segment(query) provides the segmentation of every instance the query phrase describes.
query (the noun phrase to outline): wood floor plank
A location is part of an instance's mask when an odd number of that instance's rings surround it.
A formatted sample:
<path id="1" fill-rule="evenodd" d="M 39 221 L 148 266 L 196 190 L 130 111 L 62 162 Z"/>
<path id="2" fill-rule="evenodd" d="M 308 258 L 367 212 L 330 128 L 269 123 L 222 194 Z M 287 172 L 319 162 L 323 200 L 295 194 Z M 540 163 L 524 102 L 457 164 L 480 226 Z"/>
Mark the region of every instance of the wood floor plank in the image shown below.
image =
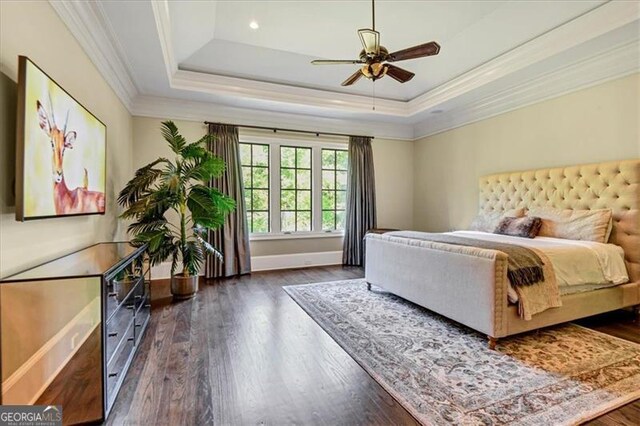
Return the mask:
<path id="1" fill-rule="evenodd" d="M 185 424 L 184 419 L 189 408 L 189 404 L 193 402 L 186 399 L 185 394 L 188 374 L 193 365 L 189 357 L 191 329 L 191 321 L 193 306 L 197 303 L 194 298 L 175 305 L 176 314 L 174 318 L 175 327 L 171 342 L 160 399 L 160 404 L 157 408 L 156 424 L 178 425 Z"/>
<path id="2" fill-rule="evenodd" d="M 413 425 L 416 421 L 282 290 L 283 285 L 352 279 L 362 277 L 362 269 L 330 266 L 295 270 L 265 272 L 202 284 L 196 299 L 173 303 L 164 298 L 155 302 L 150 326 L 108 423 L 112 425 L 133 424 L 209 425 L 286 424 Z M 590 320 L 582 325 L 624 338 L 640 341 L 640 330 L 624 313 Z M 640 402 L 635 402 L 592 421 L 591 425 L 640 424 Z"/>

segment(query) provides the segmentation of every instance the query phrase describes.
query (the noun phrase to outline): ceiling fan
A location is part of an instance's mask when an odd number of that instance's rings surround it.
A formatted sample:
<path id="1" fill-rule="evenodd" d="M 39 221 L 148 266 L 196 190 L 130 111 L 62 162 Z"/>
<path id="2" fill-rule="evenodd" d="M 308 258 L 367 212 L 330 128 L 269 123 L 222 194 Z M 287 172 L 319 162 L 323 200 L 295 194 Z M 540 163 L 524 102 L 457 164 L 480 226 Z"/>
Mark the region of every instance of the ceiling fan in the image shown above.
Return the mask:
<path id="1" fill-rule="evenodd" d="M 361 68 L 340 84 L 343 86 L 350 86 L 364 76 L 374 81 L 388 75 L 401 83 L 405 83 L 413 78 L 415 74 L 411 72 L 389 63 L 405 60 L 437 55 L 440 50 L 440 45 L 434 41 L 404 49 L 391 53 L 390 54 L 384 46 L 380 45 L 380 33 L 375 30 L 375 0 L 372 0 L 372 29 L 362 29 L 358 30 L 358 34 L 363 45 L 364 49 L 360 52 L 359 59 L 355 60 L 314 60 L 310 63 L 317 65 L 358 64 L 364 64 Z"/>

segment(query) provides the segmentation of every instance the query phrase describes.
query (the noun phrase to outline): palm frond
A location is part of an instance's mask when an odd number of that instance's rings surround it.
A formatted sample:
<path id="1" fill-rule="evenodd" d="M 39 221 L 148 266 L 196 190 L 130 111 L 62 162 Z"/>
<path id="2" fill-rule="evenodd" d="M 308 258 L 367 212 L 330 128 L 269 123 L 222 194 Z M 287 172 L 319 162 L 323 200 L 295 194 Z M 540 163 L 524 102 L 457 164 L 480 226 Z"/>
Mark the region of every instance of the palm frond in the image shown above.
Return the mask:
<path id="1" fill-rule="evenodd" d="M 235 207 L 235 201 L 213 188 L 207 187 L 203 185 L 194 185 L 190 191 L 187 200 L 187 206 L 191 213 L 191 218 L 195 224 L 211 229 L 216 229 L 224 225 L 224 221 L 227 214 L 231 212 Z"/>
<path id="2" fill-rule="evenodd" d="M 190 275 L 194 275 L 198 274 L 201 267 L 205 260 L 205 254 L 202 247 L 198 242 L 194 241 L 188 241 L 182 249 L 182 259 L 184 268 Z"/>
<path id="3" fill-rule="evenodd" d="M 138 200 L 156 181 L 164 172 L 160 169 L 154 167 L 161 163 L 171 163 L 165 158 L 160 158 L 137 170 L 134 176 L 119 193 L 118 202 L 121 206 L 128 206 Z"/>
<path id="4" fill-rule="evenodd" d="M 146 221 L 157 219 L 161 219 L 168 210 L 178 202 L 175 195 L 170 192 L 167 188 L 160 187 L 152 191 L 147 193 L 135 202 L 130 205 L 121 215 L 122 218 L 127 219 L 143 219 Z"/>
<path id="5" fill-rule="evenodd" d="M 181 152 L 181 156 L 186 159 L 196 159 L 201 157 L 208 153 L 209 153 L 208 146 L 210 142 L 214 139 L 213 135 L 207 134 L 197 141 L 188 145 L 183 148 Z"/>
<path id="6" fill-rule="evenodd" d="M 169 144 L 172 150 L 175 154 L 180 155 L 181 152 L 187 144 L 186 140 L 179 132 L 177 127 L 173 121 L 166 121 L 161 123 L 161 132 L 164 138 Z"/>
<path id="7" fill-rule="evenodd" d="M 188 169 L 185 169 L 184 175 L 190 179 L 194 179 L 206 184 L 213 178 L 216 178 L 222 175 L 226 168 L 225 162 L 220 157 L 214 156 L 207 156 L 200 161 L 190 164 Z"/>
<path id="8" fill-rule="evenodd" d="M 174 276 L 176 271 L 178 267 L 179 257 L 179 252 L 176 247 L 174 247 L 175 249 L 171 255 L 172 259 L 171 270 L 171 276 Z"/>
<path id="9" fill-rule="evenodd" d="M 168 221 L 163 217 L 161 218 L 143 218 L 139 221 L 131 223 L 128 227 L 128 232 L 136 235 L 142 233 L 166 228 L 169 232 L 168 225 Z"/>

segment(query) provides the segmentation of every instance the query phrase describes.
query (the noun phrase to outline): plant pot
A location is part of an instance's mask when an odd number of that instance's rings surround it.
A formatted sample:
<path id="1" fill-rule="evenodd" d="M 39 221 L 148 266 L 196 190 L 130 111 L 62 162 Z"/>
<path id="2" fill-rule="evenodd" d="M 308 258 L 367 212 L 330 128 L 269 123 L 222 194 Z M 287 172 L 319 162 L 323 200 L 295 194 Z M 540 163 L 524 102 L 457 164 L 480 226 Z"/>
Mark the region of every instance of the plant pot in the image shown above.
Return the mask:
<path id="1" fill-rule="evenodd" d="M 129 293 L 137 281 L 137 277 L 127 278 L 120 280 L 113 280 L 113 283 L 116 290 L 116 298 L 118 302 L 122 302 Z"/>
<path id="2" fill-rule="evenodd" d="M 174 298 L 174 299 L 181 300 L 188 299 L 195 296 L 198 290 L 198 275 L 191 275 L 186 277 L 182 274 L 177 274 L 171 277 L 171 292 Z"/>

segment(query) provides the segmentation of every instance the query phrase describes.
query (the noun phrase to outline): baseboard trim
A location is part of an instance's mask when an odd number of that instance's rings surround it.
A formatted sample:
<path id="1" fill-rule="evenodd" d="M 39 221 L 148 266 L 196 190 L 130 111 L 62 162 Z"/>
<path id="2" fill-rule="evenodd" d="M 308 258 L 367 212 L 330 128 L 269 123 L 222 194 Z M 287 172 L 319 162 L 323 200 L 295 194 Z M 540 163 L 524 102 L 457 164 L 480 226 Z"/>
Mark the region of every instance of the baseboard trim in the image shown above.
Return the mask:
<path id="1" fill-rule="evenodd" d="M 24 404 L 33 405 L 85 342 L 100 323 L 100 298 L 96 297 L 85 307 L 68 323 L 50 339 L 10 376 L 2 383 L 2 398 L 3 404 Z M 65 348 L 71 348 L 74 337 L 79 334 L 84 337 L 65 355 Z M 50 366 L 57 366 L 51 373 L 47 371 Z"/>
<path id="2" fill-rule="evenodd" d="M 319 266 L 338 265 L 342 263 L 342 251 L 330 251 L 326 252 L 321 252 L 299 253 L 277 255 L 251 256 L 252 272 L 286 269 L 292 269 Z M 171 262 L 164 262 L 161 264 L 153 267 L 151 273 L 153 281 L 170 278 Z"/>
<path id="3" fill-rule="evenodd" d="M 285 269 L 291 269 L 318 266 L 337 265 L 342 263 L 342 251 L 331 251 L 327 252 L 321 252 L 301 253 L 278 255 L 256 256 L 252 257 L 252 272 Z"/>

